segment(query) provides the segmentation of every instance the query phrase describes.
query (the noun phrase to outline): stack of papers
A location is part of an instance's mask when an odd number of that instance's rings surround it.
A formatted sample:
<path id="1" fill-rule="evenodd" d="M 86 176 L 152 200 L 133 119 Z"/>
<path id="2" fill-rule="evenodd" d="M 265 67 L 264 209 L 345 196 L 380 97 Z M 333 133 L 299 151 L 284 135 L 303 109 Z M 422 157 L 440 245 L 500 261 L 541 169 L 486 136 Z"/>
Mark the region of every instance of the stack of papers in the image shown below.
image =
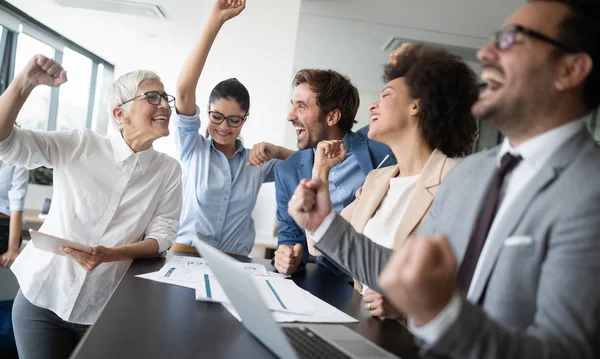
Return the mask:
<path id="1" fill-rule="evenodd" d="M 287 276 L 267 271 L 265 266 L 261 264 L 239 262 L 240 266 L 249 273 L 266 306 L 272 311 L 273 319 L 277 322 L 335 323 L 346 323 L 359 322 L 356 319 L 346 314 L 299 287 L 293 281 L 285 279 Z M 182 256 L 172 256 L 159 271 L 139 275 L 135 277 L 196 289 L 196 300 L 221 303 L 233 316 L 241 320 L 208 265 L 202 258 Z"/>

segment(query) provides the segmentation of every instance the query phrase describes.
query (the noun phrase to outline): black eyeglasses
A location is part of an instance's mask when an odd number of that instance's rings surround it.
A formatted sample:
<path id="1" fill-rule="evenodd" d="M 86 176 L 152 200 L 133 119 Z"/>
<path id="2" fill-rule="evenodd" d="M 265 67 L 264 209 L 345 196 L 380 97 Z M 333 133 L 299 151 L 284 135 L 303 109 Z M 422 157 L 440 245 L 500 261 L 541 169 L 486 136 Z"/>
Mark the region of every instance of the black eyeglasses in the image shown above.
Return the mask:
<path id="1" fill-rule="evenodd" d="M 513 25 L 496 32 L 495 37 L 496 46 L 498 50 L 506 50 L 516 43 L 516 39 L 518 32 L 523 34 L 550 44 L 568 53 L 572 53 L 579 52 L 569 46 L 538 32 L 519 25 Z"/>
<path id="2" fill-rule="evenodd" d="M 141 94 L 120 104 L 119 107 L 134 100 L 140 97 L 145 96 L 149 104 L 156 105 L 160 105 L 163 99 L 167 102 L 168 106 L 172 108 L 175 106 L 175 97 L 165 93 L 161 93 L 154 91 L 150 91 Z"/>
<path id="3" fill-rule="evenodd" d="M 217 111 L 209 110 L 208 112 L 210 121 L 215 124 L 219 124 L 226 120 L 229 126 L 235 128 L 240 127 L 247 118 L 248 114 L 247 112 L 243 117 L 237 116 L 225 116 L 221 113 Z"/>

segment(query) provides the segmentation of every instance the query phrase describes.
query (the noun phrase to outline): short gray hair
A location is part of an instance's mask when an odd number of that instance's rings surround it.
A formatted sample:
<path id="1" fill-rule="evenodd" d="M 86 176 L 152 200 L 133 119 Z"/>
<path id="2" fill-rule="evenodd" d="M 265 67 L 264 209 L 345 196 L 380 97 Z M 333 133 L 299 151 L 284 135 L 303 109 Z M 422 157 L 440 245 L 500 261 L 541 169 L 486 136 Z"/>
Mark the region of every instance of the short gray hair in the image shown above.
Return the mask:
<path id="1" fill-rule="evenodd" d="M 110 116 L 112 124 L 117 131 L 121 131 L 121 126 L 118 120 L 114 117 L 112 112 L 113 108 L 117 107 L 124 102 L 136 96 L 139 86 L 143 81 L 150 80 L 156 80 L 160 81 L 160 77 L 155 72 L 147 70 L 137 70 L 125 74 L 121 76 L 112 84 L 107 93 L 104 101 Z M 131 103 L 127 103 L 121 107 L 125 112 L 129 111 L 131 107 Z"/>

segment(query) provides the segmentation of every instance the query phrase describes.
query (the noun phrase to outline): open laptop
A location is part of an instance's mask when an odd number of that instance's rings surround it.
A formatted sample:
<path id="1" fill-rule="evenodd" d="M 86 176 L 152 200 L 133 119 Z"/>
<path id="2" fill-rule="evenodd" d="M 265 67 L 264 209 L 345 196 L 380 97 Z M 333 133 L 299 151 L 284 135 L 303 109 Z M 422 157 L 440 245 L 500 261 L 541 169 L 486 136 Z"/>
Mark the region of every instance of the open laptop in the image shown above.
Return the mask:
<path id="1" fill-rule="evenodd" d="M 238 265 L 237 261 L 206 243 L 200 240 L 195 240 L 195 247 L 205 260 L 220 283 L 222 288 L 241 318 L 243 324 L 251 334 L 277 356 L 283 359 L 292 358 L 394 358 L 397 357 L 377 346 L 362 336 L 343 325 L 315 324 L 277 324 L 272 318 L 260 295 L 252 282 L 249 274 Z"/>

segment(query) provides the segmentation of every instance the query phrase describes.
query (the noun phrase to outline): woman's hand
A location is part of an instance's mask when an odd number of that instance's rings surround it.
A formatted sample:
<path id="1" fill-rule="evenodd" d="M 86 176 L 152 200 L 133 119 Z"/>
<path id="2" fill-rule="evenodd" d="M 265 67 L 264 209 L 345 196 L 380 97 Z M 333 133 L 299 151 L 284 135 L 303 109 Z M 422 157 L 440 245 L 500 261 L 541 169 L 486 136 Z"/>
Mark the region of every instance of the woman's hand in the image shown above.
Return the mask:
<path id="1" fill-rule="evenodd" d="M 213 7 L 213 16 L 219 19 L 220 22 L 223 23 L 239 15 L 245 8 L 246 4 L 246 0 L 217 0 Z"/>
<path id="2" fill-rule="evenodd" d="M 101 264 L 101 263 L 114 261 L 113 255 L 113 249 L 102 246 L 97 246 L 92 248 L 92 253 L 90 254 L 68 247 L 61 247 L 61 250 L 66 254 L 72 258 L 77 261 L 78 264 L 88 271 L 91 271 Z"/>
<path id="3" fill-rule="evenodd" d="M 404 318 L 404 315 L 392 307 L 389 303 L 385 297 L 369 288 L 367 288 L 363 297 L 363 302 L 365 302 L 365 309 L 369 310 L 371 316 L 375 316 L 390 319 L 398 320 Z"/>
<path id="4" fill-rule="evenodd" d="M 18 249 L 14 250 L 15 249 L 8 249 L 6 252 L 0 255 L 0 267 L 5 268 L 9 268 L 15 260 L 19 253 Z"/>
<path id="5" fill-rule="evenodd" d="M 28 61 L 25 67 L 18 76 L 17 80 L 23 81 L 29 88 L 33 88 L 39 85 L 45 85 L 53 87 L 57 87 L 67 82 L 66 72 L 59 63 L 42 55 L 38 54 Z"/>

